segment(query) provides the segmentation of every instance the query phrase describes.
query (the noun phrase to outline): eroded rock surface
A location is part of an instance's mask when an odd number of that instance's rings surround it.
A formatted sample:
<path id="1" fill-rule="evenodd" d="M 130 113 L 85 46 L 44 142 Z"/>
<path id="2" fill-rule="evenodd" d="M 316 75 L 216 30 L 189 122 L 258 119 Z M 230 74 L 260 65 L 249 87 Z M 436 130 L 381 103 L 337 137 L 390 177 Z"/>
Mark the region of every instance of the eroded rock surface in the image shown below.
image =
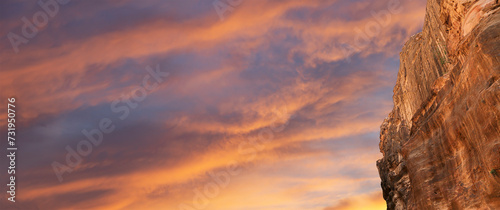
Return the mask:
<path id="1" fill-rule="evenodd" d="M 427 9 L 423 31 L 410 39 L 405 45 L 401 53 L 401 63 L 393 98 L 395 107 L 381 125 L 380 146 L 383 157 L 377 164 L 382 182 L 383 194 L 389 209 L 500 209 L 500 44 L 500 5 L 498 0 L 428 0 Z"/>

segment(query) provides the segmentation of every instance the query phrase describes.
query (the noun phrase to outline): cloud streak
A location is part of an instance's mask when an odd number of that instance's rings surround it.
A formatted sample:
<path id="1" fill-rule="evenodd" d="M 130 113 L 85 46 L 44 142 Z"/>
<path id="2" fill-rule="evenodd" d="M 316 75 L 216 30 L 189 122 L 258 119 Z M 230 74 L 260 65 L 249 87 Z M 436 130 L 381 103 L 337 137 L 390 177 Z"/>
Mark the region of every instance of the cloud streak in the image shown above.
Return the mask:
<path id="1" fill-rule="evenodd" d="M 366 206 L 377 208 L 383 207 L 381 200 L 373 198 L 380 190 L 375 160 L 379 158 L 377 135 L 380 123 L 392 106 L 391 98 L 398 65 L 398 52 L 405 40 L 422 26 L 425 4 L 417 2 L 400 0 L 402 12 L 394 15 L 361 51 L 346 55 L 341 48 L 342 44 L 354 45 L 357 28 L 363 28 L 375 19 L 369 12 L 386 10 L 389 0 L 380 2 L 325 0 L 302 2 L 290 0 L 280 1 L 258 0 L 244 2 L 221 22 L 210 1 L 172 1 L 167 4 L 163 1 L 101 1 L 99 6 L 94 1 L 70 1 L 18 54 L 12 51 L 5 35 L 21 26 L 20 18 L 38 9 L 34 3 L 4 1 L 1 8 L 20 9 L 21 13 L 1 12 L 1 61 L 0 98 L 15 96 L 19 106 L 19 172 L 19 203 L 2 205 L 14 208 L 67 209 L 75 208 L 96 209 L 177 209 L 180 203 L 191 203 L 196 190 L 211 182 L 210 172 L 221 170 L 231 163 L 235 163 L 243 170 L 207 204 L 206 209 L 345 209 L 366 198 Z M 117 120 L 113 131 L 60 183 L 52 170 L 51 162 L 64 160 L 67 146 L 75 147 L 84 137 L 81 130 L 95 128 L 102 118 L 117 118 L 110 108 L 114 101 L 121 98 L 142 83 L 146 66 L 158 64 L 171 74 L 123 121 Z M 246 143 L 270 127 L 287 124 L 259 150 Z M 253 158 L 238 151 L 241 144 L 255 152 Z M 5 116 L 1 115 L 0 125 L 5 126 Z M 1 165 L 6 165 L 6 158 L 2 157 Z"/>

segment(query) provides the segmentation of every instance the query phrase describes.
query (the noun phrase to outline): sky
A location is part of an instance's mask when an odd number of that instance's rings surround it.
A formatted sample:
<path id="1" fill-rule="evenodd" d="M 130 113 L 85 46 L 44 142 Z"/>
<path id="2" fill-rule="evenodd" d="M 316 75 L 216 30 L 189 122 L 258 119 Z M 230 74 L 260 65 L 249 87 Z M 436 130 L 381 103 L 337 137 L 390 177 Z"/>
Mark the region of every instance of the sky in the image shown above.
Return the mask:
<path id="1" fill-rule="evenodd" d="M 379 126 L 393 107 L 392 94 L 399 66 L 399 52 L 406 40 L 422 29 L 425 11 L 425 0 L 310 0 L 306 1 L 288 0 L 146 0 L 142 1 L 120 0 L 62 0 L 22 1 L 6 0 L 0 2 L 0 99 L 5 103 L 0 109 L 0 135 L 7 135 L 7 98 L 16 97 L 17 158 L 16 163 L 16 203 L 7 202 L 8 193 L 4 193 L 0 202 L 2 209 L 139 209 L 294 210 L 385 209 L 376 162 L 382 156 L 379 151 Z M 3 155 L 0 160 L 2 186 L 7 190 L 9 160 Z"/>

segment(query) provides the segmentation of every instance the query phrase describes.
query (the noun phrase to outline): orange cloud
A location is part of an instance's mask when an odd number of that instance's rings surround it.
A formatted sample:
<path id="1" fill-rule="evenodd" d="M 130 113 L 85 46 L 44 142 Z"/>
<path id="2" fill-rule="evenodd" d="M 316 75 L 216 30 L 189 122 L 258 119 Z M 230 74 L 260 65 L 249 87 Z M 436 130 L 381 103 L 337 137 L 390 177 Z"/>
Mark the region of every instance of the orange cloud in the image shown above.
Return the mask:
<path id="1" fill-rule="evenodd" d="M 330 207 L 325 208 L 324 210 L 378 210 L 376 209 L 382 210 L 387 209 L 385 201 L 382 197 L 382 193 L 378 192 L 374 193 L 350 197 L 346 199 L 341 200 L 337 205 Z"/>
<path id="2" fill-rule="evenodd" d="M 231 178 L 231 183 L 212 199 L 206 209 L 323 209 L 348 195 L 353 196 L 328 209 L 377 209 L 385 205 L 378 194 L 358 195 L 374 189 L 364 188 L 363 184 L 379 182 L 374 163 L 379 157 L 377 146 L 372 150 L 367 146 L 344 141 L 348 148 L 335 150 L 324 146 L 361 135 L 378 132 L 380 121 L 392 107 L 391 100 L 371 99 L 382 89 L 393 88 L 385 64 L 369 61 L 364 65 L 353 63 L 347 66 L 341 61 L 348 56 L 339 49 L 339 43 L 351 44 L 356 34 L 353 28 L 364 28 L 374 18 L 360 15 L 344 19 L 325 9 L 340 1 L 279 1 L 257 0 L 243 3 L 224 22 L 219 22 L 215 14 L 200 13 L 200 17 L 177 22 L 169 18 L 153 18 L 136 25 L 108 31 L 77 39 L 66 39 L 55 45 L 31 43 L 18 55 L 1 52 L 3 76 L 0 80 L 0 98 L 16 96 L 21 107 L 19 119 L 26 130 L 50 130 L 54 125 L 37 125 L 47 118 L 61 119 L 59 124 L 66 124 L 65 118 L 80 110 L 108 104 L 136 86 L 135 80 L 143 76 L 144 67 L 130 72 L 113 70 L 132 66 L 128 61 L 133 60 L 135 65 L 157 65 L 149 62 L 160 57 L 175 56 L 175 61 L 161 68 L 172 73 L 172 77 L 150 95 L 138 112 L 141 116 L 130 120 L 121 130 L 128 130 L 145 122 L 158 126 L 158 137 L 146 132 L 135 140 L 151 146 L 142 148 L 123 146 L 128 133 L 116 133 L 101 147 L 95 149 L 95 157 L 89 158 L 71 173 L 81 175 L 58 184 L 34 181 L 24 186 L 19 198 L 20 202 L 33 203 L 40 208 L 93 209 L 176 209 L 180 203 L 191 204 L 194 194 L 193 189 L 202 188 L 213 181 L 206 173 L 222 170 L 233 161 L 246 171 Z M 424 7 L 413 1 L 403 1 L 408 11 L 392 16 L 389 24 L 372 39 L 374 45 L 368 45 L 358 54 L 364 58 L 378 54 L 388 57 L 398 55 L 395 46 L 406 40 L 406 34 L 397 31 L 416 32 L 421 23 Z M 283 130 L 273 132 L 270 140 L 257 145 L 248 142 L 273 126 L 284 126 Z M 384 3 L 345 4 L 348 11 L 370 10 L 369 6 L 385 9 Z M 54 146 L 72 143 L 67 136 L 74 137 L 61 131 L 57 134 L 64 142 L 49 139 Z M 117 164 L 117 158 L 129 156 L 132 152 L 140 153 L 136 159 L 128 159 L 125 166 Z M 197 61 L 182 58 L 182 54 L 196 54 L 192 57 L 207 59 L 197 65 L 188 66 Z M 25 144 L 34 147 L 52 145 L 35 138 Z M 74 116 L 77 125 L 85 126 L 93 119 L 77 119 L 86 113 Z M 50 170 L 44 168 L 42 180 L 56 180 Z M 296 19 L 292 16 L 309 9 L 315 14 Z M 99 168 L 117 169 L 116 173 L 93 171 L 96 174 L 83 175 Z M 253 153 L 243 155 L 240 149 L 242 144 Z M 112 5 L 119 7 L 131 2 L 121 1 Z M 0 125 L 4 125 L 6 115 L 0 115 Z M 119 170 L 137 164 L 133 170 Z M 146 137 L 154 139 L 145 142 Z M 97 118 L 103 117 L 99 111 Z"/>

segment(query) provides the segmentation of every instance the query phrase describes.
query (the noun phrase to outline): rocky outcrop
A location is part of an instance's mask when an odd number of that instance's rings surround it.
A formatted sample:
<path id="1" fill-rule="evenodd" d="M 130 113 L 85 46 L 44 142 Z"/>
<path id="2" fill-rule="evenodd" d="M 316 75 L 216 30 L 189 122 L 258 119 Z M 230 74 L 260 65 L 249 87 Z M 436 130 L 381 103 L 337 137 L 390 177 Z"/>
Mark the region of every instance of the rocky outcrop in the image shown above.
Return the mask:
<path id="1" fill-rule="evenodd" d="M 422 32 L 412 37 L 405 45 L 400 55 L 401 59 L 397 82 L 393 92 L 394 108 L 381 126 L 380 140 L 380 149 L 384 157 L 376 162 L 382 182 L 383 194 L 389 209 L 500 209 L 500 44 L 500 5 L 498 0 L 428 0 L 424 27 Z"/>

